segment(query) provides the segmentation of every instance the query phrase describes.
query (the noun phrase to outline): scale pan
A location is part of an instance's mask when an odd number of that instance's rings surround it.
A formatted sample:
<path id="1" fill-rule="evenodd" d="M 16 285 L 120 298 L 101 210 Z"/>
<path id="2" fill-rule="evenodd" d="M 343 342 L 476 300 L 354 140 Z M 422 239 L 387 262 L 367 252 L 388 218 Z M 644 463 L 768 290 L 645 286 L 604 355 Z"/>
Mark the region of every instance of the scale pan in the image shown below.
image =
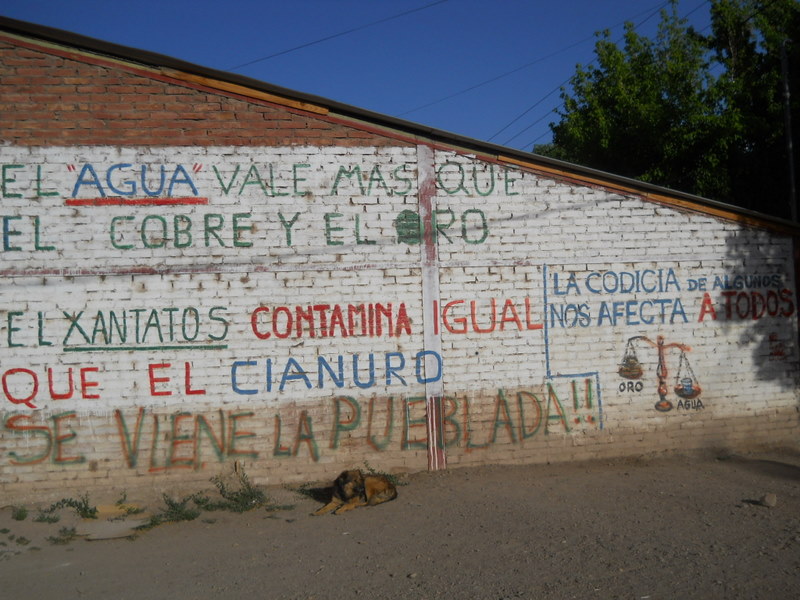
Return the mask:
<path id="1" fill-rule="evenodd" d="M 643 372 L 642 366 L 636 360 L 630 361 L 626 360 L 623 364 L 620 365 L 618 372 L 621 377 L 634 380 L 638 379 L 642 376 Z"/>
<path id="2" fill-rule="evenodd" d="M 684 385 L 675 386 L 674 390 L 676 395 L 684 399 L 693 399 L 697 397 L 701 394 L 701 390 L 700 386 L 696 384 L 687 389 Z"/>

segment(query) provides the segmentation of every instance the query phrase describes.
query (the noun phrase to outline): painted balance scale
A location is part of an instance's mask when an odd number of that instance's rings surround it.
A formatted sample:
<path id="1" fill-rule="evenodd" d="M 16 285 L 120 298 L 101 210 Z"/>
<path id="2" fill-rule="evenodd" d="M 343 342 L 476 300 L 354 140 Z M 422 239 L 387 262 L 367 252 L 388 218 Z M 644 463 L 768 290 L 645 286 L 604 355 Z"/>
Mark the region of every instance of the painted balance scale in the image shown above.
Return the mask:
<path id="1" fill-rule="evenodd" d="M 697 398 L 702 391 L 690 366 L 686 353 L 691 351 L 691 347 L 677 343 L 665 343 L 664 336 L 658 336 L 655 342 L 644 336 L 635 336 L 628 339 L 625 352 L 618 372 L 621 377 L 633 380 L 641 378 L 643 370 L 636 354 L 636 342 L 641 342 L 657 349 L 658 353 L 658 365 L 656 371 L 658 379 L 658 390 L 659 400 L 655 405 L 656 410 L 663 412 L 669 412 L 674 407 L 673 403 L 667 398 L 669 391 L 667 380 L 669 374 L 666 361 L 666 351 L 670 349 L 680 349 L 680 360 L 673 390 L 676 395 L 687 400 Z"/>

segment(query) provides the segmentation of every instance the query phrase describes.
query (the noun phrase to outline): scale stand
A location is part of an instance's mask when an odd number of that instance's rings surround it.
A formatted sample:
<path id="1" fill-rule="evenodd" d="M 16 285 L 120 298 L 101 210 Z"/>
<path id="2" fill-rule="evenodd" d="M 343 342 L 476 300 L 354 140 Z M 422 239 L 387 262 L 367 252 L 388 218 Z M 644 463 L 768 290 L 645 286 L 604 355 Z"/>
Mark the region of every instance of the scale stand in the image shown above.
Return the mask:
<path id="1" fill-rule="evenodd" d="M 659 335 L 655 342 L 644 336 L 635 336 L 628 339 L 622 361 L 619 368 L 619 375 L 627 379 L 638 379 L 643 375 L 643 370 L 636 354 L 635 343 L 640 341 L 658 350 L 658 362 L 656 373 L 658 380 L 658 385 L 657 389 L 659 400 L 655 405 L 655 409 L 660 412 L 668 412 L 674 408 L 672 401 L 668 399 L 669 388 L 667 384 L 668 372 L 666 358 L 666 351 L 670 349 L 677 349 L 681 351 L 678 370 L 673 390 L 676 395 L 684 399 L 693 399 L 699 396 L 702 391 L 691 368 L 686 353 L 692 350 L 690 346 L 677 343 L 665 343 L 664 337 Z"/>

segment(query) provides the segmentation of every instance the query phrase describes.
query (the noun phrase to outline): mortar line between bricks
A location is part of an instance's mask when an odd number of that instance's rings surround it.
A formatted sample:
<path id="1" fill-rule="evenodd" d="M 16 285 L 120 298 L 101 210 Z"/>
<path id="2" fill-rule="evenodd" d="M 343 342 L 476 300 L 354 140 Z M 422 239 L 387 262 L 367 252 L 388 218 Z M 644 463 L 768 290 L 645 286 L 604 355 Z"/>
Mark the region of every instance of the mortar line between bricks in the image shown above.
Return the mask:
<path id="1" fill-rule="evenodd" d="M 0 270 L 0 277 L 41 277 L 46 276 L 79 277 L 149 275 L 211 274 L 222 273 L 257 273 L 307 271 L 345 271 L 380 270 L 400 268 L 420 269 L 419 261 L 406 264 L 395 262 L 348 265 L 326 263 L 301 265 L 289 263 L 268 266 L 250 263 L 241 263 L 224 265 L 212 264 L 200 266 L 154 267 L 131 266 L 114 269 L 52 268 L 28 269 L 10 269 Z M 493 261 L 441 263 L 439 267 L 452 268 L 465 268 L 537 266 L 541 263 L 534 261 Z"/>
<path id="2" fill-rule="evenodd" d="M 268 266 L 249 263 L 218 265 L 163 267 L 150 267 L 134 266 L 111 269 L 55 268 L 25 269 L 8 269 L 0 270 L 0 277 L 18 278 L 55 276 L 62 277 L 81 277 L 147 275 L 215 274 L 220 273 L 250 273 L 328 271 L 344 271 L 379 270 L 399 268 L 420 269 L 418 261 L 405 264 L 394 262 L 351 265 L 344 265 L 328 263 L 305 265 L 286 263 Z M 469 261 L 453 261 L 439 260 L 439 268 L 473 268 L 498 267 L 542 266 L 543 262 L 528 260 Z M 708 256 L 677 257 L 673 256 L 653 256 L 639 262 L 655 263 L 686 260 L 724 262 L 719 256 L 712 257 Z M 608 261 L 585 259 L 577 262 L 588 267 L 594 265 L 609 265 Z M 765 263 L 780 265 L 783 261 L 776 259 L 765 259 Z"/>

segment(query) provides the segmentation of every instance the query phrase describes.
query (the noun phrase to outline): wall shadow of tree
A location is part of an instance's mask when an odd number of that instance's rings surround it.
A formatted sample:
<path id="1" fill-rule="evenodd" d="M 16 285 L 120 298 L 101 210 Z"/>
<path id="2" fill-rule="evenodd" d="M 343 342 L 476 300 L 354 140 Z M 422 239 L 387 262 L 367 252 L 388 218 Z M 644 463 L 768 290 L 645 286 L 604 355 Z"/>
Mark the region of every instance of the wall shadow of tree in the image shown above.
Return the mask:
<path id="1" fill-rule="evenodd" d="M 797 374 L 799 350 L 798 343 L 797 312 L 798 308 L 797 289 L 795 282 L 792 238 L 766 231 L 746 228 L 731 231 L 726 239 L 726 272 L 730 289 L 716 289 L 709 291 L 717 308 L 717 320 L 727 337 L 738 333 L 736 341 L 741 348 L 752 347 L 752 362 L 757 380 L 778 384 L 782 390 L 797 389 L 800 379 Z M 748 283 L 736 277 L 750 277 Z M 763 286 L 763 278 L 768 278 L 769 283 Z"/>

